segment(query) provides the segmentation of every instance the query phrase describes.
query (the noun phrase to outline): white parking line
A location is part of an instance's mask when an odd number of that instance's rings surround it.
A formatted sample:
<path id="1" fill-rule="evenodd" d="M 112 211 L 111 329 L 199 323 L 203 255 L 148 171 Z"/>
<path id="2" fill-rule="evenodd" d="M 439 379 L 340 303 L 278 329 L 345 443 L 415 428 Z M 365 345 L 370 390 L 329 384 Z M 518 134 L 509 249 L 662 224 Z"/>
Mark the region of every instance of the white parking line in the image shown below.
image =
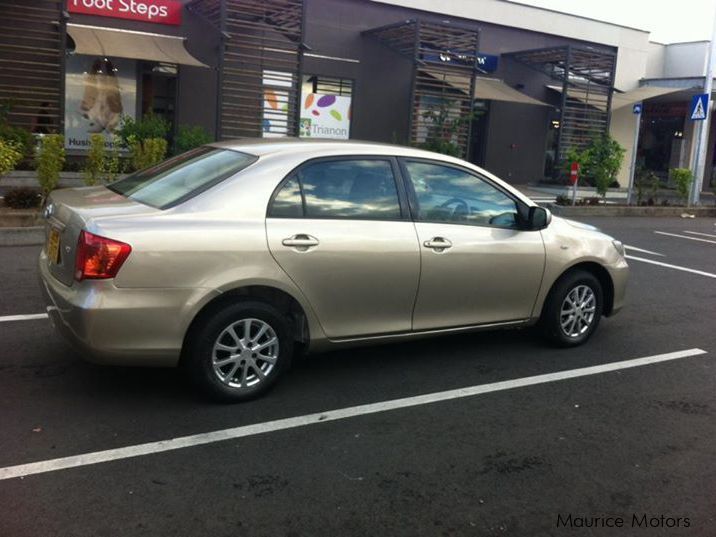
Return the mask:
<path id="1" fill-rule="evenodd" d="M 548 383 L 648 365 L 706 354 L 703 349 L 694 348 L 686 350 L 540 375 L 521 378 L 446 391 L 339 409 L 244 426 L 119 448 L 7 467 L 0 468 L 0 480 L 15 478 L 164 452 L 301 427 L 434 403 L 465 398 L 483 394 Z"/>
<path id="2" fill-rule="evenodd" d="M 695 241 L 699 241 L 714 244 L 716 244 L 716 241 L 709 240 L 700 238 L 677 234 L 658 231 L 654 231 L 654 233 L 667 236 L 682 238 Z"/>
<path id="3" fill-rule="evenodd" d="M 665 257 L 665 255 L 663 254 L 648 250 L 625 244 L 625 246 L 624 244 L 625 249 L 634 251 L 648 254 L 658 256 Z"/>
<path id="4" fill-rule="evenodd" d="M 712 234 L 702 233 L 700 232 L 690 231 L 686 230 L 688 231 L 684 231 L 684 233 L 708 237 L 716 239 L 716 235 Z"/>
<path id="5" fill-rule="evenodd" d="M 47 313 L 42 313 L 38 314 L 14 315 L 8 316 L 4 316 L 0 317 L 0 322 L 7 322 L 20 321 L 31 320 L 44 319 L 48 317 Z"/>
<path id="6" fill-rule="evenodd" d="M 639 261 L 664 267 L 700 275 L 713 278 L 716 278 L 716 274 L 711 273 L 689 268 L 665 263 L 649 259 L 626 255 L 625 257 L 628 259 Z"/>

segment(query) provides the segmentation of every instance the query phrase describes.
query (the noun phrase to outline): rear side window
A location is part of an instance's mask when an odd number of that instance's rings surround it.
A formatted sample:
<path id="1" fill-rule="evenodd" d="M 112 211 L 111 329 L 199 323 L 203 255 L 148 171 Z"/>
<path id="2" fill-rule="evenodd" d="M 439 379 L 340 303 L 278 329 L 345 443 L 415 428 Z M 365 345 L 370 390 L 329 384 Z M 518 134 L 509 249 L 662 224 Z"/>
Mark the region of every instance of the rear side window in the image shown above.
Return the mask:
<path id="1" fill-rule="evenodd" d="M 377 159 L 344 159 L 333 161 L 322 161 L 306 165 L 299 169 L 294 176 L 286 182 L 276 195 L 269 211 L 269 217 L 287 218 L 303 216 L 307 218 L 395 220 L 401 218 L 399 199 L 392 167 L 390 161 Z"/>
<path id="2" fill-rule="evenodd" d="M 237 173 L 256 161 L 257 157 L 236 151 L 210 147 L 201 147 L 168 160 L 150 168 L 139 171 L 109 185 L 109 189 L 144 204 L 161 209 L 172 207 L 193 197 Z"/>

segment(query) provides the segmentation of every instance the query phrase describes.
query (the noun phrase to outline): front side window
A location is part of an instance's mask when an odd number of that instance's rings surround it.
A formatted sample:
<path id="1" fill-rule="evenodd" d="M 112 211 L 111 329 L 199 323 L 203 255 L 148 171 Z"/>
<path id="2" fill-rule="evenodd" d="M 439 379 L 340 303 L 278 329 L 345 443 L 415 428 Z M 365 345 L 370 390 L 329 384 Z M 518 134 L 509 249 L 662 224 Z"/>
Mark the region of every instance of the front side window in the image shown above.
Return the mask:
<path id="1" fill-rule="evenodd" d="M 168 208 L 183 202 L 239 172 L 257 160 L 255 156 L 231 150 L 211 147 L 202 147 L 170 159 L 155 166 L 137 172 L 108 185 L 109 189 L 144 204 L 161 209 Z"/>
<path id="2" fill-rule="evenodd" d="M 288 180 L 277 193 L 269 212 L 270 217 L 295 217 L 300 206 L 302 215 L 306 218 L 358 219 L 389 220 L 400 219 L 401 215 L 398 195 L 392 167 L 390 161 L 375 159 L 343 159 L 332 161 L 322 161 L 305 165 L 296 172 L 295 177 Z M 299 192 L 304 196 L 302 201 Z"/>
<path id="3" fill-rule="evenodd" d="M 417 221 L 480 225 L 511 228 L 518 228 L 518 211 L 516 201 L 486 181 L 477 176 L 457 168 L 419 161 L 407 161 L 406 165 L 415 194 L 417 205 Z"/>

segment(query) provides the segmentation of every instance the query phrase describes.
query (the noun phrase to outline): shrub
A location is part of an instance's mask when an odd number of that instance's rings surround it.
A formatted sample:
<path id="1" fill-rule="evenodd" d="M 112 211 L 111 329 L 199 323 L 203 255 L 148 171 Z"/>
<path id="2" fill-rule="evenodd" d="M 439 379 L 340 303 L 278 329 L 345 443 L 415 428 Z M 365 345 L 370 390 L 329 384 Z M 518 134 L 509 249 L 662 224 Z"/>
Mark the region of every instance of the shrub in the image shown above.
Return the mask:
<path id="1" fill-rule="evenodd" d="M 635 176 L 634 184 L 636 195 L 636 204 L 640 206 L 645 205 L 645 193 L 647 188 L 653 188 L 653 183 L 656 178 L 658 189 L 658 179 L 654 172 L 646 169 L 642 164 L 638 166 Z"/>
<path id="2" fill-rule="evenodd" d="M 21 158 L 32 157 L 35 145 L 35 138 L 31 132 L 23 128 L 10 125 L 6 123 L 0 123 L 0 140 L 12 143 L 21 154 Z"/>
<path id="3" fill-rule="evenodd" d="M 607 133 L 596 138 L 588 148 L 587 166 L 588 172 L 594 179 L 595 186 L 598 193 L 604 198 L 608 190 L 620 168 L 625 154 L 625 149 L 621 146 L 612 138 Z"/>
<path id="4" fill-rule="evenodd" d="M 95 133 L 90 135 L 90 144 L 86 158 L 83 172 L 85 184 L 89 186 L 95 185 L 102 180 L 102 175 L 105 165 L 105 138 L 103 134 Z"/>
<path id="5" fill-rule="evenodd" d="M 688 200 L 691 184 L 693 180 L 693 176 L 691 170 L 687 168 L 672 168 L 669 173 L 671 179 L 675 182 L 677 193 L 685 205 Z"/>
<path id="6" fill-rule="evenodd" d="M 588 149 L 580 150 L 576 147 L 568 148 L 563 164 L 563 170 L 569 177 L 571 170 L 571 163 L 576 162 L 580 165 L 580 170 L 579 174 L 581 179 L 587 182 L 585 175 L 586 167 L 589 156 Z"/>
<path id="7" fill-rule="evenodd" d="M 196 126 L 180 125 L 175 140 L 175 153 L 180 154 L 195 148 L 213 142 L 213 137 L 207 130 L 200 126 Z"/>
<path id="8" fill-rule="evenodd" d="M 168 145 L 166 139 L 162 138 L 150 138 L 142 141 L 131 137 L 128 142 L 131 156 L 131 163 L 134 170 L 139 170 L 144 169 L 159 163 L 165 158 Z"/>
<path id="9" fill-rule="evenodd" d="M 135 120 L 128 116 L 123 116 L 121 125 L 117 132 L 123 145 L 129 147 L 132 139 L 142 142 L 149 139 L 158 138 L 165 139 L 170 131 L 170 123 L 162 117 L 149 114 L 139 120 Z"/>
<path id="10" fill-rule="evenodd" d="M 571 205 L 571 198 L 563 194 L 559 194 L 556 198 L 555 203 L 558 205 L 562 205 L 566 206 L 567 205 Z"/>
<path id="11" fill-rule="evenodd" d="M 119 141 L 117 137 L 113 136 L 110 148 L 105 152 L 104 167 L 103 169 L 104 173 L 104 180 L 109 183 L 117 179 L 118 174 L 121 173 L 124 164 L 119 155 Z"/>
<path id="12" fill-rule="evenodd" d="M 59 180 L 59 174 L 63 167 L 65 159 L 64 136 L 56 134 L 52 134 L 43 136 L 39 147 L 37 151 L 36 158 L 38 179 L 44 196 L 56 188 Z"/>
<path id="13" fill-rule="evenodd" d="M 15 166 L 19 163 L 23 156 L 18 145 L 16 143 L 0 138 L 0 177 L 5 174 L 15 169 Z"/>
<path id="14" fill-rule="evenodd" d="M 6 206 L 15 209 L 26 209 L 39 207 L 42 200 L 41 192 L 37 188 L 23 187 L 8 189 L 4 197 L 4 202 Z"/>

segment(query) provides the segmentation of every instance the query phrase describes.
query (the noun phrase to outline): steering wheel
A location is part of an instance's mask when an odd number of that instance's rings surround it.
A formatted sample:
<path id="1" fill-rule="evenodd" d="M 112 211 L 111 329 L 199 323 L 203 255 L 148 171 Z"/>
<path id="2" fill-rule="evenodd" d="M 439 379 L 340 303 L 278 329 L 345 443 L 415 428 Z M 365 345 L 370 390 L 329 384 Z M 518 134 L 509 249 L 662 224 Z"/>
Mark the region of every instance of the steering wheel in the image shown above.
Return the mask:
<path id="1" fill-rule="evenodd" d="M 455 203 L 455 207 L 452 209 L 451 218 L 455 218 L 456 215 L 469 215 L 470 212 L 468 204 L 461 198 L 454 197 L 449 199 L 440 205 L 439 208 L 446 209 Z"/>

